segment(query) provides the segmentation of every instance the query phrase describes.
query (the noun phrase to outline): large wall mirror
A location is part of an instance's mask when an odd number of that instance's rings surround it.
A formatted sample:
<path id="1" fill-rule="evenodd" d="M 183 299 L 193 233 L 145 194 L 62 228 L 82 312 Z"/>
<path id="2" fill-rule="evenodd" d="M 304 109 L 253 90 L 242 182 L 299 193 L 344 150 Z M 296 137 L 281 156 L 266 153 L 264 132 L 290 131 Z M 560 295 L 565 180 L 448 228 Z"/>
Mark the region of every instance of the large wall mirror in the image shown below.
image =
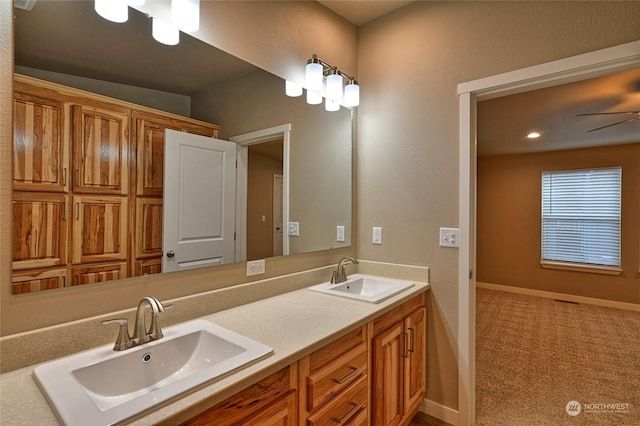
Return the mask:
<path id="1" fill-rule="evenodd" d="M 325 112 L 323 105 L 308 105 L 303 97 L 291 98 L 284 94 L 284 80 L 184 33 L 180 33 L 180 43 L 175 46 L 162 45 L 151 37 L 151 18 L 130 7 L 128 22 L 120 24 L 107 21 L 96 14 L 92 1 L 40 1 L 30 11 L 15 8 L 15 72 L 20 74 L 218 125 L 218 138 L 226 140 L 244 140 L 243 135 L 258 134 L 272 128 L 289 128 L 286 138 L 280 135 L 247 142 L 243 148 L 248 161 L 247 198 L 244 203 L 238 203 L 246 218 L 243 250 L 237 251 L 233 262 L 346 247 L 351 246 L 352 201 L 352 111 L 344 108 L 337 112 Z M 297 235 L 288 235 L 288 222 L 297 223 Z M 278 175 L 285 178 L 284 193 L 278 194 Z M 72 233 L 69 233 L 69 248 L 73 251 Z M 286 218 L 281 225 L 274 216 Z M 18 238 L 14 243 L 14 254 L 20 242 Z M 73 268 L 73 261 L 69 259 L 67 267 Z M 14 273 L 26 271 L 16 269 L 14 260 Z M 344 237 L 337 236 L 344 228 Z M 284 242 L 278 241 L 278 231 Z"/>

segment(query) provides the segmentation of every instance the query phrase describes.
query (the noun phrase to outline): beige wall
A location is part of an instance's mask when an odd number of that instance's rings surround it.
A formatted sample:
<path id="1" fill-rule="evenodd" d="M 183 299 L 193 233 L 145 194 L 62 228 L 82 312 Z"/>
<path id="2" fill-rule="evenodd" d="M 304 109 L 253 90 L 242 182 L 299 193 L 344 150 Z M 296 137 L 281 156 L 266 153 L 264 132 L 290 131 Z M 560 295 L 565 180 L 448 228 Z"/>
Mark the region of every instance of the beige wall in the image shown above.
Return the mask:
<path id="1" fill-rule="evenodd" d="M 204 270 L 128 279 L 104 286 L 97 285 L 16 297 L 10 295 L 11 267 L 11 234 L 10 230 L 11 214 L 12 81 L 13 65 L 13 11 L 11 2 L 0 0 L 0 225 L 0 324 L 0 335 L 7 335 L 32 329 L 132 307 L 141 297 L 151 294 L 163 300 L 254 280 L 336 263 L 344 255 L 355 255 L 355 247 L 267 260 L 266 274 L 247 278 L 245 264 L 226 265 Z M 315 2 L 202 2 L 201 19 L 203 39 L 238 57 L 283 76 L 294 68 L 303 69 L 307 59 L 314 52 L 329 60 L 344 65 L 346 72 L 356 66 L 356 27 Z"/>
<path id="2" fill-rule="evenodd" d="M 438 247 L 438 227 L 458 227 L 458 111 L 457 84 L 484 77 L 640 39 L 640 2 L 440 2 L 420 1 L 360 28 L 358 44 L 358 76 L 361 84 L 362 100 L 359 110 L 358 167 L 358 258 L 429 266 L 431 271 L 431 306 L 428 329 L 428 399 L 455 409 L 458 405 L 456 356 L 458 319 L 457 269 L 458 251 Z M 371 245 L 371 226 L 383 226 L 384 242 L 382 246 Z"/>
<path id="3" fill-rule="evenodd" d="M 603 299 L 634 303 L 640 303 L 640 193 L 638 189 L 640 180 L 640 143 L 635 144 L 524 155 L 506 155 L 480 158 L 478 164 L 478 228 L 477 281 Z M 541 174 L 543 170 L 558 170 L 609 167 L 622 165 L 622 275 L 616 276 L 549 269 L 544 269 L 540 266 L 541 234 Z"/>

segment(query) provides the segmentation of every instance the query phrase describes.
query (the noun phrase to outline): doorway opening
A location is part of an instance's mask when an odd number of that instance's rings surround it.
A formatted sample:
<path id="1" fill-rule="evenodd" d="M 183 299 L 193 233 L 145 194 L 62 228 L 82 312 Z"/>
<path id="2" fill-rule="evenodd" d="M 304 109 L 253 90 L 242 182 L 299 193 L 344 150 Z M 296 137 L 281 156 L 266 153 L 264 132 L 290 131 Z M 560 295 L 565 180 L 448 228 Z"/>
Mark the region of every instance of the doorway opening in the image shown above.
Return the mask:
<path id="1" fill-rule="evenodd" d="M 459 207 L 460 244 L 458 271 L 458 395 L 458 426 L 474 425 L 475 417 L 475 334 L 476 296 L 475 292 L 476 246 L 476 219 L 477 149 L 476 145 L 477 135 L 476 105 L 478 101 L 560 84 L 577 81 L 625 70 L 640 66 L 640 40 L 621 45 L 469 82 L 458 85 L 459 105 L 460 154 Z"/>

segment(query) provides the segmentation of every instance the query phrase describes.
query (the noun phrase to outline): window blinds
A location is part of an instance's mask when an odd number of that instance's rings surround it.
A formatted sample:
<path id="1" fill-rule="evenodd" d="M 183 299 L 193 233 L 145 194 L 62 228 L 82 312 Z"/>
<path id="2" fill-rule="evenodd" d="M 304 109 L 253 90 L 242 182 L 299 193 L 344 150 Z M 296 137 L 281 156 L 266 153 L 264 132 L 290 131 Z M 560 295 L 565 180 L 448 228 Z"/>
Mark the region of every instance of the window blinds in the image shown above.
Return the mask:
<path id="1" fill-rule="evenodd" d="M 542 172 L 542 260 L 580 263 L 620 267 L 621 211 L 621 167 L 601 169 Z"/>

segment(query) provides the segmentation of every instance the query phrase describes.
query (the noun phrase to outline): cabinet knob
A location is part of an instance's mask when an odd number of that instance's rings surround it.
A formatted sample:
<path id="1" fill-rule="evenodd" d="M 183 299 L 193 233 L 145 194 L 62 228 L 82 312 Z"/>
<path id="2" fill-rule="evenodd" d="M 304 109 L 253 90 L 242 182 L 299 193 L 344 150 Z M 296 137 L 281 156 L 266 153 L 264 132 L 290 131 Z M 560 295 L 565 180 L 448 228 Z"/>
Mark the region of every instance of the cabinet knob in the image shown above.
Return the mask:
<path id="1" fill-rule="evenodd" d="M 168 250 L 166 254 L 168 258 L 173 258 L 175 256 L 175 252 L 172 250 Z"/>

